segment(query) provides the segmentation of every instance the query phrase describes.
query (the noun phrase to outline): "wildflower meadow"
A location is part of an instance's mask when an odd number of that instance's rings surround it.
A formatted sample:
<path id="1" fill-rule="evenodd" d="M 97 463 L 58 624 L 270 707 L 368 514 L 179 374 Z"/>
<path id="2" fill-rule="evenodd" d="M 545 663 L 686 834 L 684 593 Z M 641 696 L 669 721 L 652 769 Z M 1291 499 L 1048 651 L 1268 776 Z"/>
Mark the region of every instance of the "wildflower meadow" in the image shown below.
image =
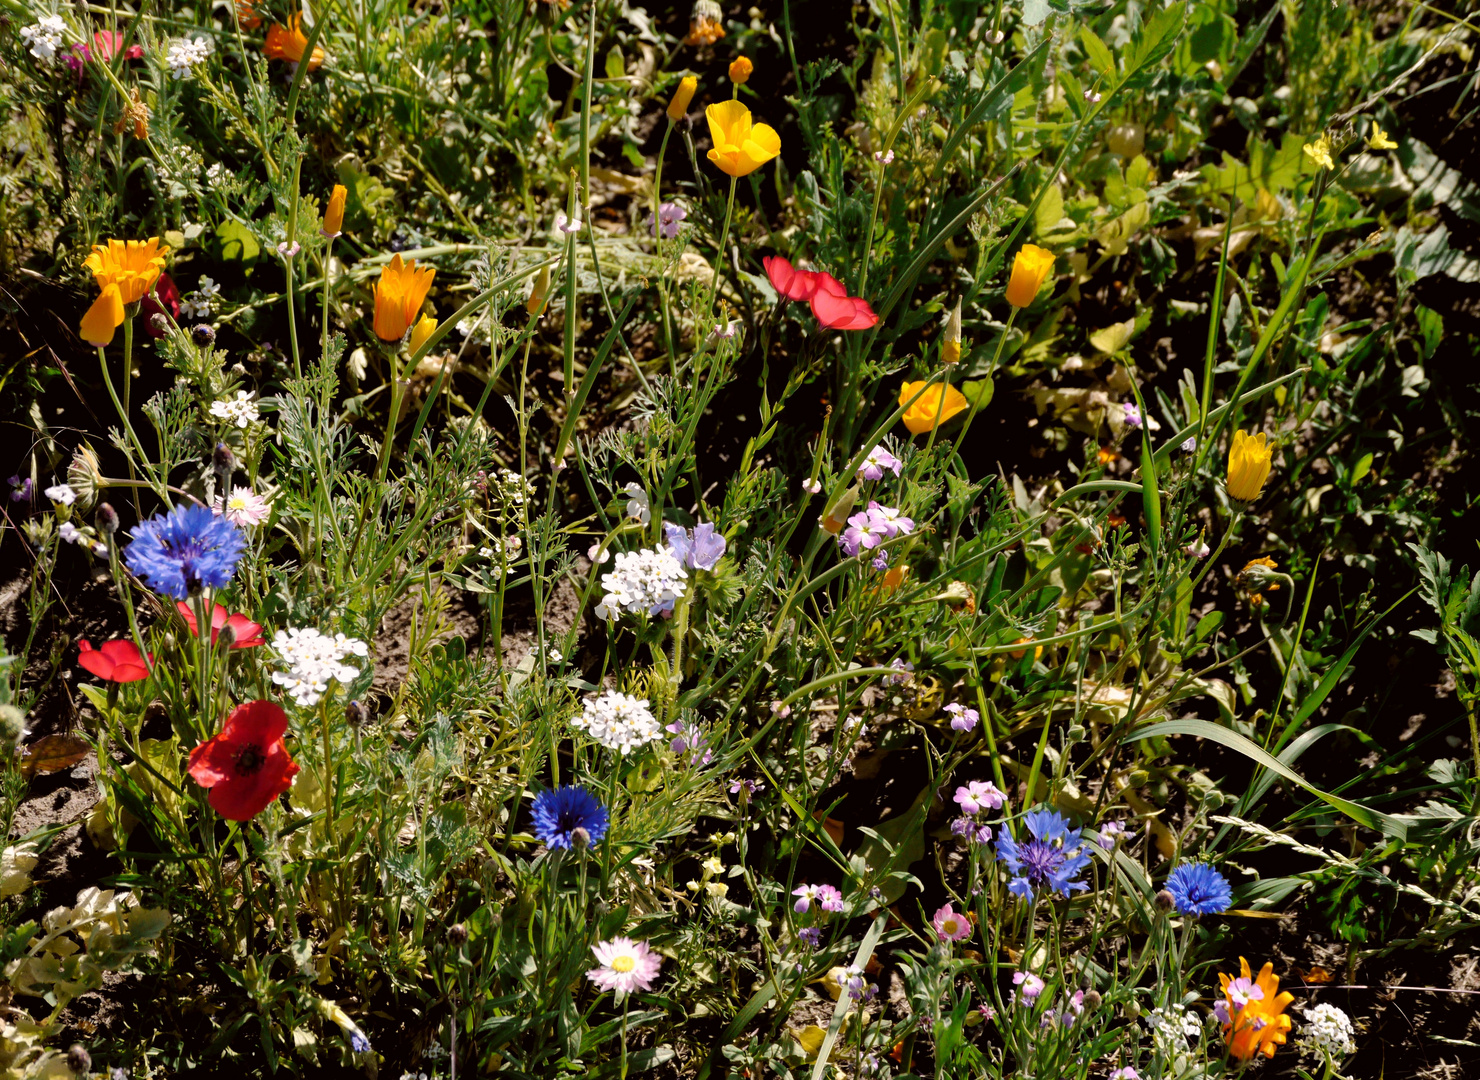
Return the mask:
<path id="1" fill-rule="evenodd" d="M 1409 0 L 696 0 L 301 0 L 0 0 L 0 717 L 0 1079 L 256 1077 L 1098 1080 L 1480 1078 L 1480 469 L 1480 8 Z"/>

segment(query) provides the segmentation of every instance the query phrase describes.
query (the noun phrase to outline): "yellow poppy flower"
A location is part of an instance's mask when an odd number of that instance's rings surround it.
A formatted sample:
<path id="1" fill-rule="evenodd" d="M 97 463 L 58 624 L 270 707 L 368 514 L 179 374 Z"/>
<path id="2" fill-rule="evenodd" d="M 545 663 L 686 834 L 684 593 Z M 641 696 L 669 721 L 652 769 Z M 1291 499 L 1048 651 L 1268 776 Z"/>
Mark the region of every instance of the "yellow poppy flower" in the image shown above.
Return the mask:
<path id="1" fill-rule="evenodd" d="M 1036 297 L 1044 281 L 1052 274 L 1055 260 L 1051 252 L 1032 244 L 1025 244 L 1015 257 L 1006 293 L 1006 300 L 1013 306 L 1020 308 L 1028 307 Z"/>
<path id="2" fill-rule="evenodd" d="M 435 274 L 434 268 L 424 266 L 418 268 L 414 260 L 404 264 L 398 252 L 383 270 L 375 291 L 374 331 L 383 341 L 394 342 L 400 340 L 415 320 L 426 297 Z"/>
<path id="3" fill-rule="evenodd" d="M 335 184 L 323 217 L 322 233 L 325 237 L 333 238 L 341 235 L 346 204 L 347 190 L 343 185 Z"/>
<path id="4" fill-rule="evenodd" d="M 1371 126 L 1371 131 L 1367 140 L 1368 147 L 1373 150 L 1383 150 L 1396 149 L 1398 144 L 1390 139 L 1385 131 L 1374 122 Z"/>
<path id="5" fill-rule="evenodd" d="M 1303 146 L 1304 153 L 1318 166 L 1330 170 L 1335 168 L 1331 153 L 1332 146 L 1328 135 L 1323 133 L 1315 142 Z"/>
<path id="6" fill-rule="evenodd" d="M 1277 1045 L 1284 1045 L 1293 1024 L 1284 1011 L 1294 1000 L 1292 993 L 1279 991 L 1279 979 L 1272 974 L 1272 963 L 1266 962 L 1255 979 L 1246 958 L 1240 957 L 1241 977 L 1218 973 L 1225 997 L 1218 1010 L 1220 1017 L 1227 1016 L 1223 1031 L 1231 1056 L 1239 1061 L 1249 1061 L 1257 1052 L 1273 1058 Z M 1250 991 L 1256 986 L 1262 997 L 1254 997 Z"/>
<path id="7" fill-rule="evenodd" d="M 729 68 L 729 76 L 732 82 L 737 85 L 742 85 L 748 80 L 753 72 L 753 62 L 744 56 L 740 56 L 732 62 Z"/>
<path id="8" fill-rule="evenodd" d="M 742 177 L 750 174 L 777 156 L 780 151 L 780 139 L 774 129 L 763 123 L 753 125 L 751 111 L 738 101 L 732 100 L 711 105 L 705 110 L 714 147 L 708 153 L 708 159 L 722 171 L 733 177 Z"/>
<path id="9" fill-rule="evenodd" d="M 439 324 L 437 319 L 431 315 L 424 315 L 417 321 L 412 329 L 408 348 L 411 354 L 415 355 L 436 330 Z"/>
<path id="10" fill-rule="evenodd" d="M 269 28 L 264 43 L 263 52 L 269 58 L 295 63 L 301 63 L 308 43 L 307 37 L 301 30 L 299 16 L 292 16 L 286 28 L 277 24 Z M 308 65 L 309 72 L 317 70 L 324 62 L 325 56 L 323 49 L 315 46 Z"/>
<path id="11" fill-rule="evenodd" d="M 145 241 L 109 240 L 106 245 L 96 245 L 84 263 L 103 292 L 85 314 L 80 326 L 83 338 L 95 346 L 105 346 L 111 342 L 114 329 L 121 325 L 126 315 L 125 306 L 141 301 L 153 287 L 164 267 L 169 248 L 156 237 Z"/>
<path id="12" fill-rule="evenodd" d="M 905 412 L 902 419 L 909 431 L 915 435 L 929 433 L 936 425 L 936 417 L 939 412 L 939 423 L 941 427 L 970 406 L 965 396 L 954 387 L 937 384 L 928 387 L 925 391 Z M 902 406 L 910 401 L 924 385 L 923 381 L 904 382 L 900 390 L 899 401 Z"/>
<path id="13" fill-rule="evenodd" d="M 685 76 L 680 82 L 671 99 L 666 111 L 668 118 L 675 123 L 683 119 L 696 92 L 698 81 L 696 76 Z"/>
<path id="14" fill-rule="evenodd" d="M 1229 453 L 1226 489 L 1230 498 L 1239 502 L 1250 503 L 1259 498 L 1271 468 L 1272 447 L 1263 432 L 1253 435 L 1239 430 L 1234 433 L 1232 446 Z"/>

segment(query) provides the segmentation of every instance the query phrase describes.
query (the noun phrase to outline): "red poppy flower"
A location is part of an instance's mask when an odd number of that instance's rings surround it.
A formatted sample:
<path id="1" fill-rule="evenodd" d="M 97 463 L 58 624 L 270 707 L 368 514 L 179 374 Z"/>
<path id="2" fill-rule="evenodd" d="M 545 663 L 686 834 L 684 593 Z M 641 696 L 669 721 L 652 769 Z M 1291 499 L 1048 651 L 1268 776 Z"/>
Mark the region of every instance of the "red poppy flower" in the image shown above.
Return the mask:
<path id="1" fill-rule="evenodd" d="M 249 821 L 290 788 L 299 768 L 287 751 L 282 739 L 289 723 L 283 709 L 271 701 L 257 700 L 240 705 L 229 714 L 219 734 L 191 751 L 187 769 L 196 782 L 210 791 L 209 804 L 225 818 L 237 821 Z"/>
<path id="2" fill-rule="evenodd" d="M 119 639 L 106 642 L 95 650 L 85 638 L 78 641 L 80 654 L 79 662 L 84 669 L 102 679 L 119 683 L 144 680 L 149 674 L 149 666 L 153 660 L 152 652 L 146 659 L 141 656 L 135 644 L 131 641 Z"/>
<path id="3" fill-rule="evenodd" d="M 228 613 L 225 607 L 216 602 L 213 606 L 211 619 L 212 627 L 212 645 L 216 644 L 221 628 L 229 626 L 234 635 L 232 651 L 266 644 L 262 634 L 262 626 L 239 613 Z M 177 600 L 177 609 L 185 621 L 192 635 L 198 634 L 195 615 L 189 604 Z"/>
<path id="4" fill-rule="evenodd" d="M 849 296 L 842 284 L 829 274 L 820 271 L 817 276 L 817 288 L 810 301 L 813 314 L 824 327 L 829 329 L 864 330 L 873 327 L 879 320 L 866 300 Z"/>
<path id="5" fill-rule="evenodd" d="M 95 54 L 100 60 L 111 61 L 122 44 L 125 36 L 119 32 L 111 32 L 99 30 L 94 33 Z M 123 51 L 124 59 L 131 60 L 143 57 L 143 47 L 138 44 L 133 44 Z"/>
<path id="6" fill-rule="evenodd" d="M 817 290 L 819 275 L 814 272 L 795 269 L 787 259 L 777 256 L 767 256 L 762 260 L 770 282 L 780 296 L 786 299 L 796 301 L 806 301 L 811 299 Z"/>
<path id="7" fill-rule="evenodd" d="M 154 289 L 144 295 L 142 309 L 147 333 L 154 338 L 163 338 L 168 331 L 154 328 L 152 315 L 161 314 L 168 310 L 172 318 L 178 321 L 181 311 L 179 290 L 168 273 L 160 273 Z"/>

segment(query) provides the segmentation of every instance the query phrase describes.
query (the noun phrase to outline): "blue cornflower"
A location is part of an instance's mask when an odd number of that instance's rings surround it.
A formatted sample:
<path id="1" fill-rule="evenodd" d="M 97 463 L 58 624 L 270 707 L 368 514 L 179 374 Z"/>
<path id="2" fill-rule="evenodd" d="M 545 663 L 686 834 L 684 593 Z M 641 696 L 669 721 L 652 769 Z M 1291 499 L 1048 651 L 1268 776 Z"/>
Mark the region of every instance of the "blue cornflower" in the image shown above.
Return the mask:
<path id="1" fill-rule="evenodd" d="M 564 786 L 554 790 L 544 791 L 535 796 L 532 813 L 535 836 L 550 849 L 571 849 L 574 830 L 584 829 L 590 844 L 602 839 L 607 832 L 609 821 L 608 810 L 589 792 L 580 786 Z"/>
<path id="2" fill-rule="evenodd" d="M 350 1033 L 351 1050 L 355 1053 L 365 1053 L 370 1051 L 371 1045 L 368 1039 L 360 1030 L 355 1030 Z"/>
<path id="3" fill-rule="evenodd" d="M 1022 821 L 1032 839 L 1016 842 L 1004 828 L 998 838 L 998 857 L 1006 863 L 1014 876 L 1009 884 L 1009 891 L 1030 900 L 1036 891 L 1045 886 L 1067 897 L 1071 892 L 1086 889 L 1087 884 L 1072 879 L 1091 861 L 1079 850 L 1082 843 L 1081 829 L 1069 827 L 1069 821 L 1055 811 L 1037 810 L 1026 813 Z"/>
<path id="4" fill-rule="evenodd" d="M 1232 901 L 1231 886 L 1220 872 L 1205 863 L 1185 863 L 1176 867 L 1167 878 L 1166 889 L 1172 894 L 1178 912 L 1185 915 L 1204 915 L 1221 913 L 1229 908 Z"/>
<path id="5" fill-rule="evenodd" d="M 245 549 L 245 542 L 239 529 L 204 506 L 182 506 L 134 527 L 125 557 L 129 570 L 146 580 L 151 588 L 179 600 L 187 599 L 204 588 L 220 588 L 228 584 Z"/>

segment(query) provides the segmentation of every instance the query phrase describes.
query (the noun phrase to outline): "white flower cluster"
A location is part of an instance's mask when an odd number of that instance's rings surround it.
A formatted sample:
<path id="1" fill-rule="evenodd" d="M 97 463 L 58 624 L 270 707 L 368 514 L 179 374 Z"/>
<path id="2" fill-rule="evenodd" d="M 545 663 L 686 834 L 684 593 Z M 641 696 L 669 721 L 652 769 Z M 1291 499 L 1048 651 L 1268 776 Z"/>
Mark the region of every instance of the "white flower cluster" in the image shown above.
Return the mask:
<path id="1" fill-rule="evenodd" d="M 643 549 L 636 552 L 616 553 L 613 571 L 602 575 L 601 581 L 605 594 L 595 610 L 597 617 L 613 621 L 624 613 L 634 615 L 642 614 L 651 616 L 670 613 L 677 599 L 685 594 L 687 575 L 681 562 L 666 549 Z"/>
<path id="2" fill-rule="evenodd" d="M 28 44 L 31 55 L 46 62 L 52 60 L 62 44 L 66 28 L 65 24 L 60 17 L 52 15 L 43 17 L 36 23 L 22 28 L 19 33 L 23 43 Z"/>
<path id="3" fill-rule="evenodd" d="M 181 298 L 180 304 L 182 317 L 188 320 L 203 320 L 210 317 L 214 310 L 214 301 L 220 292 L 220 287 L 211 277 L 203 276 L 200 280 L 196 291 Z"/>
<path id="4" fill-rule="evenodd" d="M 199 36 L 193 39 L 185 38 L 171 43 L 166 58 L 166 62 L 175 81 L 190 77 L 194 67 L 207 59 L 214 48 L 209 37 Z"/>
<path id="5" fill-rule="evenodd" d="M 1152 1031 L 1153 1043 L 1157 1051 L 1165 1058 L 1172 1058 L 1187 1051 L 1189 1043 L 1196 1044 L 1201 1034 L 1201 1028 L 1196 1016 L 1181 1005 L 1172 1004 L 1162 1008 L 1156 1008 L 1145 1018 Z"/>
<path id="6" fill-rule="evenodd" d="M 258 408 L 250 393 L 246 391 L 238 391 L 235 400 L 227 399 L 218 400 L 211 405 L 210 410 L 211 415 L 234 424 L 239 428 L 244 429 L 259 420 Z"/>
<path id="7" fill-rule="evenodd" d="M 272 673 L 272 681 L 286 689 L 297 705 L 305 707 L 315 706 L 329 688 L 330 680 L 347 684 L 360 675 L 359 669 L 343 662 L 349 656 L 367 657 L 368 649 L 366 643 L 339 633 L 331 637 L 314 628 L 292 628 L 275 633 L 272 644 L 279 657 L 288 667 L 288 671 Z"/>
<path id="8" fill-rule="evenodd" d="M 598 743 L 623 755 L 661 737 L 661 729 L 648 707 L 648 700 L 616 692 L 608 692 L 600 697 L 587 699 L 582 713 L 571 720 L 572 726 L 585 732 Z"/>
<path id="9" fill-rule="evenodd" d="M 1337 1007 L 1324 1003 L 1303 1011 L 1307 1024 L 1302 1028 L 1298 1041 L 1301 1052 L 1334 1060 L 1339 1060 L 1356 1051 L 1354 1026 L 1346 1013 Z"/>
<path id="10" fill-rule="evenodd" d="M 214 188 L 221 188 L 231 177 L 230 171 L 221 163 L 217 162 L 211 165 L 206 171 L 206 179 L 209 185 Z"/>

